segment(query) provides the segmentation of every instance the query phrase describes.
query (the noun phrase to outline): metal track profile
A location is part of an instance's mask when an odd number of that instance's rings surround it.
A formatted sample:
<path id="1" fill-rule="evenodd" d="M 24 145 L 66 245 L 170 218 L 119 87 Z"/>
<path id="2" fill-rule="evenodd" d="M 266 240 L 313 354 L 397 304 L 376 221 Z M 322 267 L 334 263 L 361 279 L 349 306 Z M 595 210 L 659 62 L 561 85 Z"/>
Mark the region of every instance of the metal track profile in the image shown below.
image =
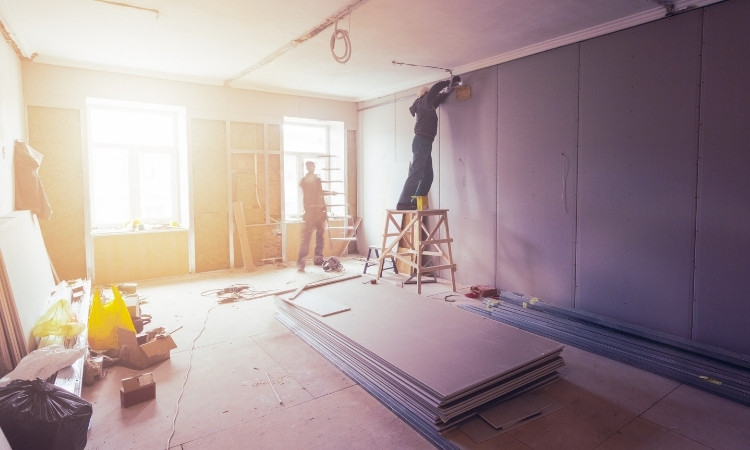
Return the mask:
<path id="1" fill-rule="evenodd" d="M 727 398 L 746 405 L 750 405 L 750 360 L 747 356 L 700 344 L 676 337 L 613 321 L 598 316 L 543 304 L 513 293 L 502 293 L 500 303 L 490 309 L 463 304 L 461 308 L 509 325 L 618 361 Z"/>

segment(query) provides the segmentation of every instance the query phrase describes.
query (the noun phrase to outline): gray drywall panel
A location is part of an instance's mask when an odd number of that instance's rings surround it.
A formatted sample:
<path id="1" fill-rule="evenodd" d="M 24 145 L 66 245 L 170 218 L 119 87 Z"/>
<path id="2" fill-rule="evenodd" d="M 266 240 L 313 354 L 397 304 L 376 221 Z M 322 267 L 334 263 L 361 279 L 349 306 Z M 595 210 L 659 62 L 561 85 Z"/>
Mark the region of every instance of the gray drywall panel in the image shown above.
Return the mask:
<path id="1" fill-rule="evenodd" d="M 385 209 L 395 209 L 406 178 L 412 156 L 411 151 L 414 121 L 408 110 L 417 95 L 414 91 L 383 98 L 380 102 L 364 106 L 360 110 L 359 132 L 362 144 L 358 149 L 358 173 L 359 211 L 362 221 L 360 226 L 358 246 L 360 254 L 366 254 L 368 245 L 381 245 L 386 216 Z M 437 144 L 437 139 L 433 149 L 433 157 Z"/>
<path id="2" fill-rule="evenodd" d="M 578 178 L 577 308 L 684 337 L 690 336 L 692 305 L 699 83 L 701 40 L 701 13 L 697 10 L 580 43 L 580 112 Z"/>
<path id="3" fill-rule="evenodd" d="M 694 336 L 695 340 L 750 355 L 750 334 L 747 323 L 750 313 L 750 201 L 750 128 L 747 123 L 750 116 L 750 34 L 747 30 L 750 19 L 750 2 L 731 0 L 706 9 L 704 14 L 704 39 L 702 80 L 698 218 Z"/>
<path id="4" fill-rule="evenodd" d="M 497 212 L 496 285 L 502 289 L 535 296 L 550 304 L 571 307 L 574 289 L 576 150 L 577 143 L 578 47 L 574 45 L 561 48 L 500 65 L 498 69 L 497 138 L 498 146 L 496 187 L 498 208 Z"/>
<path id="5" fill-rule="evenodd" d="M 403 183 L 402 179 L 394 176 L 394 167 L 396 163 L 395 134 L 394 130 L 395 116 L 395 102 L 389 102 L 361 110 L 359 132 L 361 143 L 358 147 L 358 212 L 362 219 L 358 232 L 359 236 L 358 249 L 361 254 L 366 253 L 368 245 L 380 245 L 382 241 L 383 226 L 385 219 L 385 209 L 395 207 L 395 200 L 400 192 L 399 183 Z"/>
<path id="6" fill-rule="evenodd" d="M 492 67 L 460 75 L 465 87 L 470 89 L 470 98 L 457 101 L 457 91 L 452 92 L 440 108 L 439 145 L 439 207 L 449 210 L 448 216 L 454 262 L 457 266 L 456 279 L 461 284 L 493 284 L 495 271 L 494 262 L 496 207 L 495 186 L 496 142 L 497 68 Z"/>

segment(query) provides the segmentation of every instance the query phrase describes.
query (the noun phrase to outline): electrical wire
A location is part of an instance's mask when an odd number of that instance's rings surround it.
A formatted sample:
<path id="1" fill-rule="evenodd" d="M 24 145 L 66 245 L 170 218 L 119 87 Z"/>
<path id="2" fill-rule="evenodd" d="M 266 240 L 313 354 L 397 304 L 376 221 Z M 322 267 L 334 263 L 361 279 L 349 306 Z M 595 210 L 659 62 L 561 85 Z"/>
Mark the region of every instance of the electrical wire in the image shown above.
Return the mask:
<path id="1" fill-rule="evenodd" d="M 570 160 L 568 156 L 564 153 L 562 153 L 563 159 L 563 181 L 561 197 L 565 212 L 568 213 L 567 198 L 567 179 L 570 166 Z"/>
<path id="2" fill-rule="evenodd" d="M 192 363 L 195 346 L 196 341 L 199 339 L 205 330 L 210 312 L 220 304 L 217 303 L 207 310 L 202 328 L 196 337 L 193 339 L 190 354 L 187 371 L 185 375 L 185 378 L 182 384 L 180 393 L 175 404 L 175 412 L 172 423 L 172 429 L 166 444 L 166 449 L 170 449 L 171 442 L 176 430 L 176 422 L 179 412 L 179 407 L 181 399 L 184 393 L 185 387 L 189 377 L 192 367 Z"/>
<path id="3" fill-rule="evenodd" d="M 206 296 L 215 295 L 222 299 L 234 299 L 243 298 L 247 299 L 251 298 L 258 293 L 251 285 L 245 284 L 234 284 L 224 288 L 208 290 L 201 293 L 201 296 Z M 222 303 L 217 303 L 207 310 L 201 331 L 198 334 L 193 340 L 191 348 L 187 371 L 181 389 L 180 393 L 176 402 L 175 413 L 172 423 L 172 430 L 167 442 L 166 449 L 168 450 L 176 430 L 176 422 L 179 411 L 179 404 L 184 393 L 184 390 L 192 368 L 192 361 L 195 348 L 195 344 L 205 330 L 210 312 Z"/>
<path id="4" fill-rule="evenodd" d="M 448 72 L 451 78 L 453 74 L 451 69 L 436 66 L 426 65 L 415 64 L 403 62 L 401 62 L 393 60 L 392 63 L 394 65 L 403 65 L 415 67 L 431 68 L 436 69 L 442 70 Z"/>
<path id="5" fill-rule="evenodd" d="M 214 295 L 221 299 L 241 299 L 239 298 L 247 299 L 251 298 L 258 293 L 251 285 L 245 284 L 234 284 L 225 288 L 208 290 L 201 293 L 201 296 L 207 296 Z"/>
<path id="6" fill-rule="evenodd" d="M 338 23 L 339 19 L 337 19 L 335 24 L 333 33 L 330 40 L 330 47 L 334 60 L 344 65 L 351 58 L 351 43 L 348 30 L 342 30 L 338 28 Z M 344 53 L 340 56 L 336 54 L 335 49 L 336 40 L 342 40 L 344 44 Z M 349 29 L 350 27 L 350 19 L 351 13 L 348 11 L 349 21 Z"/>

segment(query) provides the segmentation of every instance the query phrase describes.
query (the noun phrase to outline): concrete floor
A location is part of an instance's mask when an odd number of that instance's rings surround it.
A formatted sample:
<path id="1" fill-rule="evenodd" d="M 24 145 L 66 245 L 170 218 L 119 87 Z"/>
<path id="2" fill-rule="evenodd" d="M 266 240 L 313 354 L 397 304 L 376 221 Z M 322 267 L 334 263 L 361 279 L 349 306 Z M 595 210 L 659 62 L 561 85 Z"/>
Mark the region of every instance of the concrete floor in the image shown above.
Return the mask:
<path id="1" fill-rule="evenodd" d="M 253 272 L 229 271 L 138 283 L 138 293 L 146 299 L 142 312 L 153 315 L 152 326 L 164 326 L 168 331 L 180 327 L 172 336 L 178 345 L 168 360 L 141 372 L 118 366 L 109 367 L 103 379 L 83 389 L 82 396 L 94 406 L 87 449 L 216 449 L 233 448 L 284 449 L 428 449 L 434 446 L 275 319 L 272 296 L 221 304 L 211 291 L 237 284 L 249 284 L 257 291 L 292 289 L 330 275 L 317 266 L 310 266 L 303 275 L 294 268 L 262 267 Z M 559 410 L 511 429 L 479 445 L 457 428 L 443 435 L 461 449 L 750 449 L 750 408 L 711 394 L 569 346 L 562 351 L 566 366 L 560 371 L 561 377 L 540 392 L 561 405 Z M 123 410 L 119 402 L 120 379 L 151 371 L 157 382 L 156 399 Z M 422 286 L 422 295 L 433 296 L 440 302 L 451 286 L 442 281 Z M 363 262 L 357 259 L 343 259 L 346 273 L 362 273 Z M 401 283 L 406 279 L 389 271 L 380 282 Z M 403 287 L 416 292 L 415 284 Z"/>

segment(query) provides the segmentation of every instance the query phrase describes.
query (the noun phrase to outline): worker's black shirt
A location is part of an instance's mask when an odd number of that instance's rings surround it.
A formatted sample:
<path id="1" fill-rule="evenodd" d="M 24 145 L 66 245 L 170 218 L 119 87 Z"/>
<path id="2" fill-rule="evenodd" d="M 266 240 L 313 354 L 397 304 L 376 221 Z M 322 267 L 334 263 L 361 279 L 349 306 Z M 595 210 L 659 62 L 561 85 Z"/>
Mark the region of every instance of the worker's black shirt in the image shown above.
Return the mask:
<path id="1" fill-rule="evenodd" d="M 449 85 L 450 81 L 440 81 L 432 86 L 428 92 L 416 99 L 409 109 L 412 116 L 416 116 L 416 121 L 414 129 L 415 134 L 434 139 L 437 133 L 438 119 L 436 109 L 445 99 L 449 93 L 440 93 L 441 90 Z"/>

